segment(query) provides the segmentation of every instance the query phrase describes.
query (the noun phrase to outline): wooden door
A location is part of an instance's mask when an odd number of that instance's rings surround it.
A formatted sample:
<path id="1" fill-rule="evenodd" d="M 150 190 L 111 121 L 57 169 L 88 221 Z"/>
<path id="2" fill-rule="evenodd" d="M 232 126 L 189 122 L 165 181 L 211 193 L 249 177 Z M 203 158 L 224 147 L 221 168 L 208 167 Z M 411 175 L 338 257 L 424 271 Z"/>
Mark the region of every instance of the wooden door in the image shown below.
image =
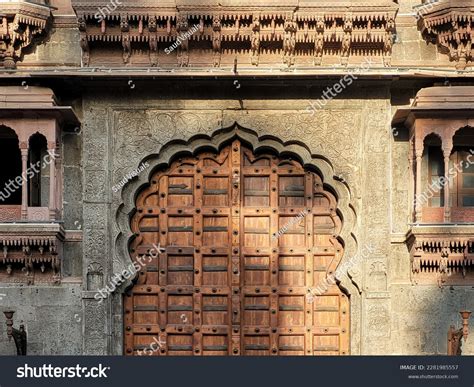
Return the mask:
<path id="1" fill-rule="evenodd" d="M 130 248 L 133 261 L 144 263 L 135 285 L 126 295 L 124 301 L 125 355 L 333 355 L 349 353 L 349 299 L 336 285 L 329 286 L 326 292 L 313 300 L 306 295 L 335 271 L 343 254 L 342 246 L 336 238 L 341 226 L 341 220 L 337 214 L 335 197 L 326 190 L 318 174 L 304 169 L 297 161 L 268 154 L 255 155 L 237 140 L 217 154 L 203 152 L 197 157 L 188 157 L 175 161 L 168 170 L 155 173 L 148 187 L 137 198 L 137 211 L 131 222 L 132 231 L 137 235 Z M 163 249 L 156 255 L 157 246 Z"/>

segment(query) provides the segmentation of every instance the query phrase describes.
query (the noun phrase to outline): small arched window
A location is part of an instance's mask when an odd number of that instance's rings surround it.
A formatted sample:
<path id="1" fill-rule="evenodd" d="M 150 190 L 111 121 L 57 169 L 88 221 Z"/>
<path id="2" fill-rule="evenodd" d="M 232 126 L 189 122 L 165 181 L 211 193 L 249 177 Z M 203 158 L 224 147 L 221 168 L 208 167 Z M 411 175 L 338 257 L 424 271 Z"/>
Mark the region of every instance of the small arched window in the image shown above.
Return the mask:
<path id="1" fill-rule="evenodd" d="M 432 196 L 429 201 L 429 207 L 442 207 L 445 205 L 444 200 L 444 185 L 437 183 L 446 176 L 449 182 L 449 207 L 455 208 L 466 207 L 474 207 L 474 134 L 472 128 L 463 128 L 457 132 L 453 139 L 453 148 L 449 160 L 449 170 L 445 172 L 444 161 L 444 157 L 441 145 L 441 141 L 437 136 L 433 135 L 428 136 L 425 140 L 425 146 L 428 162 L 427 184 L 431 187 Z"/>
<path id="2" fill-rule="evenodd" d="M 428 160 L 427 171 L 427 179 L 426 183 L 428 187 L 424 192 L 430 192 L 428 205 L 431 207 L 444 207 L 444 190 L 443 186 L 439 184 L 440 179 L 444 178 L 445 174 L 444 167 L 444 159 L 441 144 L 441 140 L 436 134 L 431 134 L 425 138 L 424 143 L 425 154 L 423 158 Z"/>
<path id="3" fill-rule="evenodd" d="M 0 126 L 0 205 L 21 205 L 22 196 L 21 187 L 18 189 L 18 184 L 14 184 L 15 180 L 22 175 L 21 155 L 18 138 L 14 130 L 4 126 Z"/>
<path id="4" fill-rule="evenodd" d="M 450 180 L 450 207 L 474 207 L 474 130 L 471 128 L 463 128 L 457 132 L 453 138 L 453 150 L 450 157 L 450 165 L 449 176 L 453 176 Z"/>
<path id="5" fill-rule="evenodd" d="M 35 174 L 31 173 L 28 183 L 28 207 L 48 207 L 49 195 L 49 168 L 44 161 L 47 154 L 47 140 L 42 134 L 36 133 L 30 137 L 29 144 L 28 165 Z"/>

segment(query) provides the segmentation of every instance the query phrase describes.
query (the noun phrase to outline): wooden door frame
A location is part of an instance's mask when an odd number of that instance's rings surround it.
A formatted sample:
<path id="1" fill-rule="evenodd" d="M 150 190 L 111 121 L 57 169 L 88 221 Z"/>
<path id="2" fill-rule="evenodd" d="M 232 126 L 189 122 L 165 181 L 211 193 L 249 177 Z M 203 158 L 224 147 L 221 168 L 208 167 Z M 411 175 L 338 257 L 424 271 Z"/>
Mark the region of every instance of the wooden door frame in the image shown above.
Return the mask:
<path id="1" fill-rule="evenodd" d="M 140 161 L 138 165 L 146 161 L 150 166 L 147 173 L 142 173 L 124 187 L 121 197 L 123 201 L 118 207 L 117 216 L 117 227 L 121 230 L 115 242 L 115 253 L 124 267 L 132 264 L 129 252 L 129 245 L 134 237 L 130 227 L 130 218 L 135 210 L 135 195 L 149 184 L 150 176 L 157 167 L 169 167 L 178 154 L 182 156 L 189 155 L 194 155 L 205 149 L 211 149 L 217 153 L 226 145 L 238 139 L 256 153 L 262 149 L 269 149 L 279 157 L 292 157 L 297 160 L 306 168 L 312 169 L 318 172 L 329 189 L 331 189 L 338 199 L 338 211 L 343 223 L 338 238 L 344 247 L 344 255 L 339 265 L 349 265 L 349 260 L 357 254 L 357 237 L 354 232 L 356 223 L 356 215 L 351 204 L 351 194 L 350 189 L 346 184 L 335 178 L 335 174 L 331 165 L 323 156 L 313 157 L 306 145 L 298 142 L 283 142 L 277 138 L 259 137 L 256 132 L 242 127 L 236 123 L 229 128 L 217 130 L 211 137 L 199 135 L 193 137 L 186 143 L 173 141 L 163 146 L 158 153 L 151 155 Z M 350 354 L 360 354 L 361 330 L 361 286 L 359 277 L 344 275 L 339 284 L 340 288 L 349 296 L 351 329 L 350 336 Z M 121 340 L 121 345 L 113 345 L 113 352 L 117 355 L 123 355 L 123 315 L 116 313 L 115 318 L 113 340 Z M 112 299 L 111 309 L 118 312 L 123 310 L 122 296 L 134 283 L 128 281 L 117 290 Z"/>

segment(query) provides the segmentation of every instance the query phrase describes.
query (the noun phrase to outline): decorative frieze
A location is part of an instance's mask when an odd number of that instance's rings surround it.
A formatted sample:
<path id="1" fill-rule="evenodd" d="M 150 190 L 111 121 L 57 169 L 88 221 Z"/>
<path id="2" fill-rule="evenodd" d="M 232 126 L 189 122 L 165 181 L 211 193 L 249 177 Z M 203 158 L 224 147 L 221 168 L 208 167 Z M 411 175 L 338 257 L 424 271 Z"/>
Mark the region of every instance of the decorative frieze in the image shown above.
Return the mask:
<path id="1" fill-rule="evenodd" d="M 424 226 L 413 227 L 407 239 L 411 254 L 412 281 L 416 283 L 436 283 L 440 286 L 456 284 L 461 285 L 472 285 L 474 282 L 474 228 L 470 226 L 463 227 L 455 226 L 434 227 Z"/>
<path id="2" fill-rule="evenodd" d="M 36 37 L 43 35 L 46 30 L 48 20 L 51 14 L 51 8 L 46 5 L 44 1 L 39 1 L 35 3 L 23 1 L 11 1 L 7 2 L 0 2 L 0 62 L 3 67 L 8 69 L 12 69 L 16 68 L 16 62 L 20 60 L 25 49 L 34 43 Z"/>
<path id="3" fill-rule="evenodd" d="M 472 47 L 474 43 L 474 0 L 441 0 L 437 2 L 430 2 L 422 6 L 418 10 L 421 30 L 425 38 L 437 44 L 441 52 L 449 55 L 450 59 L 455 62 L 457 70 L 464 70 L 467 66 L 468 62 L 473 60 L 473 54 Z"/>
<path id="4" fill-rule="evenodd" d="M 14 226 L 5 224 L 0 226 L 0 283 L 23 283 L 29 285 L 42 283 L 57 284 L 61 283 L 61 268 L 62 246 L 64 239 L 64 231 L 61 226 L 48 224 L 42 225 L 19 225 Z"/>
<path id="5" fill-rule="evenodd" d="M 91 54 L 101 64 L 107 62 L 120 64 L 111 47 L 118 48 L 117 42 L 122 46 L 123 65 L 157 66 L 157 55 L 182 37 L 176 55 L 169 58 L 162 56 L 164 65 L 219 67 L 232 64 L 237 56 L 239 64 L 256 66 L 262 63 L 261 57 L 274 64 L 278 56 L 282 65 L 290 67 L 296 64 L 321 65 L 323 57 L 335 57 L 342 65 L 347 65 L 352 56 L 370 56 L 383 57 L 385 65 L 389 67 L 395 30 L 395 17 L 399 6 L 393 1 L 379 0 L 369 5 L 353 1 L 329 2 L 305 2 L 298 7 L 262 4 L 257 7 L 249 1 L 239 2 L 239 6 L 221 6 L 196 3 L 192 5 L 175 4 L 174 1 L 152 6 L 144 1 L 124 1 L 112 11 L 98 17 L 96 8 L 106 2 L 96 1 L 95 6 L 80 0 L 72 0 L 73 5 L 78 15 L 84 66 L 90 65 Z M 200 26 L 194 34 L 186 34 L 194 24 Z M 145 50 L 150 55 L 142 55 Z"/>

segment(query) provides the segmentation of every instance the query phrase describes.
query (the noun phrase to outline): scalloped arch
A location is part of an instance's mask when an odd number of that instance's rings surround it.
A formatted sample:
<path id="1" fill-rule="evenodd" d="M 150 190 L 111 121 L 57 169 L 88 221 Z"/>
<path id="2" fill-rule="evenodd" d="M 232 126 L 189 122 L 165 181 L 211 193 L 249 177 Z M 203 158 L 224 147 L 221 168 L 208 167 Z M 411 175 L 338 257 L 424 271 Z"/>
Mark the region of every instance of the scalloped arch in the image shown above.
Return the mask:
<path id="1" fill-rule="evenodd" d="M 235 122 L 231 127 L 219 129 L 209 136 L 200 134 L 193 136 L 188 141 L 174 140 L 164 145 L 158 153 L 150 155 L 141 160 L 139 165 L 145 162 L 149 164 L 148 173 L 143 173 L 127 183 L 122 190 L 121 201 L 116 214 L 118 226 L 120 231 L 115 242 L 116 254 L 125 267 L 133 263 L 129 254 L 129 245 L 134 237 L 130 224 L 130 220 L 134 213 L 136 196 L 148 185 L 151 178 L 156 169 L 170 166 L 171 162 L 178 156 L 194 155 L 206 149 L 217 152 L 234 139 L 238 139 L 249 146 L 256 153 L 265 150 L 271 150 L 281 157 L 291 157 L 299 161 L 306 168 L 315 170 L 321 175 L 323 182 L 335 196 L 337 200 L 337 211 L 342 220 L 342 225 L 338 238 L 344 247 L 344 255 L 340 263 L 341 267 L 357 254 L 357 238 L 353 231 L 356 220 L 354 208 L 351 204 L 351 193 L 349 187 L 335 177 L 332 166 L 323 155 L 313 155 L 305 144 L 298 141 L 284 142 L 273 136 L 260 136 L 252 130 L 243 127 Z M 346 276 L 341 279 L 340 286 L 349 294 L 360 293 L 360 287 L 356 278 Z M 132 284 L 130 282 L 121 287 L 122 291 Z"/>

